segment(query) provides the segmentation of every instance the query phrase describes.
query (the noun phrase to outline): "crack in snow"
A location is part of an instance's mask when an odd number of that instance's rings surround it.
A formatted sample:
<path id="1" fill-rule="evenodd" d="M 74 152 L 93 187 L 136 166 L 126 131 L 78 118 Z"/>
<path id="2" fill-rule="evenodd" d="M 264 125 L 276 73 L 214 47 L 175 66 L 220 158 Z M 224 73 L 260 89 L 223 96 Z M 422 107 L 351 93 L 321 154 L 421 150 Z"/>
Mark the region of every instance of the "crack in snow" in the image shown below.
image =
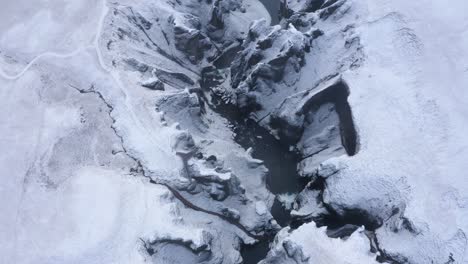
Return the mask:
<path id="1" fill-rule="evenodd" d="M 185 206 L 193 210 L 205 213 L 210 215 L 215 216 L 223 220 L 236 227 L 250 237 L 254 239 L 259 240 L 263 238 L 263 236 L 253 234 L 245 227 L 237 221 L 235 221 L 219 213 L 207 210 L 194 204 L 188 200 L 178 191 L 172 186 L 169 183 L 161 181 L 156 181 L 149 176 L 146 172 L 145 168 L 140 160 L 136 157 L 129 153 L 129 152 L 125 146 L 125 142 L 123 137 L 118 132 L 115 126 L 116 120 L 112 115 L 114 108 L 111 104 L 107 102 L 103 95 L 99 91 L 95 90 L 93 85 L 89 90 L 76 87 L 76 86 L 70 84 L 68 85 L 82 94 L 95 94 L 107 107 L 109 111 L 107 112 L 112 121 L 111 129 L 112 129 L 121 142 L 121 145 L 124 153 L 138 165 L 136 167 L 131 169 L 131 172 L 138 174 L 148 179 L 150 183 L 160 185 L 165 187 Z"/>

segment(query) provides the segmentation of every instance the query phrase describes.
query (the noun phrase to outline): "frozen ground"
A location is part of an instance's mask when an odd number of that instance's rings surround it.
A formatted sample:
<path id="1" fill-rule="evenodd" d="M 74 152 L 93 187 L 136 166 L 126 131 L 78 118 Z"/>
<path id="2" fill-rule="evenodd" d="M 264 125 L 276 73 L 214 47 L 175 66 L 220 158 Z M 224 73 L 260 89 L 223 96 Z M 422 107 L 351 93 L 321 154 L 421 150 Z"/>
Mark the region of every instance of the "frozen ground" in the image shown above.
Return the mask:
<path id="1" fill-rule="evenodd" d="M 233 84 L 238 87 L 234 92 L 238 105 L 253 111 L 253 117 L 275 130 L 279 137 L 294 143 L 305 159 L 299 168 L 303 175 L 312 179 L 325 178 L 322 202 L 330 210 L 341 217 L 376 230 L 376 241 L 386 259 L 402 263 L 466 263 L 467 229 L 466 189 L 468 185 L 464 172 L 467 168 L 467 139 L 464 132 L 468 123 L 464 102 L 467 98 L 466 86 L 468 79 L 466 68 L 468 33 L 465 1 L 455 1 L 448 5 L 431 1 L 327 1 L 321 9 L 314 13 L 292 15 L 289 21 L 296 27 L 286 30 L 269 28 L 261 25 L 255 28 L 258 36 L 245 44 L 244 61 L 255 56 L 262 60 L 255 66 L 241 64 L 240 78 L 237 72 Z M 322 91 L 332 90 L 337 84 L 346 87 L 349 92 L 348 100 L 356 133 L 357 153 L 350 152 L 347 129 L 337 101 Z M 335 102 L 340 121 L 341 140 L 349 155 L 342 155 L 334 142 L 336 127 L 325 118 L 321 111 L 330 100 Z M 285 37 L 305 38 L 298 30 L 312 36 L 309 53 L 304 54 L 286 42 Z M 308 2 L 290 1 L 291 12 L 305 9 Z M 303 142 L 314 142 L 312 149 L 323 146 L 313 153 Z M 261 44 L 273 41 L 272 48 L 264 49 Z M 278 57 L 285 57 L 283 64 L 278 65 Z M 290 49 L 286 54 L 280 49 L 286 47 Z M 313 207 L 309 216 L 315 218 Z M 251 101 L 246 105 L 245 96 Z M 283 77 L 275 79 L 279 72 Z"/>
<path id="2" fill-rule="evenodd" d="M 468 182 L 466 177 L 468 154 L 468 91 L 468 4 L 464 1 L 344 0 L 312 1 L 287 0 L 281 9 L 283 20 L 274 27 L 264 6 L 257 0 L 178 1 L 164 0 L 151 1 L 43 0 L 30 2 L 22 0 L 0 4 L 0 140 L 4 150 L 0 156 L 0 263 L 242 263 L 241 248 L 256 241 L 272 241 L 261 263 L 460 263 L 468 263 Z M 256 140 L 248 150 L 241 147 L 232 125 L 232 111 L 257 122 L 276 136 L 281 144 L 298 154 L 297 172 L 308 184 L 300 194 L 281 194 L 278 199 L 291 209 L 292 220 L 282 230 L 270 213 L 275 197 L 266 186 L 269 163 L 254 158 Z"/>
<path id="3" fill-rule="evenodd" d="M 21 0 L 19 1 L 8 1 L 2 3 L 0 27 L 1 36 L 0 41 L 0 74 L 5 75 L 14 76 L 18 74 L 32 61 L 38 56 L 51 55 L 61 55 L 70 53 L 78 49 L 91 45 L 97 34 L 97 30 L 100 16 L 103 11 L 103 1 L 95 0 L 66 1 L 60 0 L 46 0 L 32 1 Z"/>

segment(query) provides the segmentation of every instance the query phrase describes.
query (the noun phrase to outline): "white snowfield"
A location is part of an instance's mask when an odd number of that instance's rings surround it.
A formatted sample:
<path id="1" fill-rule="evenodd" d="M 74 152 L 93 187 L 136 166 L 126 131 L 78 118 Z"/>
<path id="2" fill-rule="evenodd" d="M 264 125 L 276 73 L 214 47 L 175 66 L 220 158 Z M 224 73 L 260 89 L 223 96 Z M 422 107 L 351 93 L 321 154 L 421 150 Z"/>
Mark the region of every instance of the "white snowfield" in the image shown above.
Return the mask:
<path id="1" fill-rule="evenodd" d="M 343 78 L 350 87 L 349 101 L 358 132 L 360 145 L 358 154 L 353 157 L 344 157 L 331 162 L 342 168 L 339 173 L 328 178 L 324 199 L 337 208 L 358 208 L 387 217 L 394 208 L 400 208 L 400 218 L 396 217 L 376 231 L 379 246 L 402 263 L 468 263 L 467 237 L 468 227 L 468 138 L 466 132 L 468 128 L 468 70 L 468 2 L 464 1 L 348 1 L 350 10 L 348 16 L 356 16 L 354 35 L 359 36 L 365 58 L 363 64 L 357 70 L 344 72 Z M 410 221 L 412 228 L 404 227 L 402 216 Z"/>
<path id="2" fill-rule="evenodd" d="M 317 228 L 315 224 L 312 222 L 301 226 L 296 230 L 289 230 L 287 227 L 279 232 L 276 237 L 271 250 L 265 259 L 259 264 L 278 263 L 290 264 L 299 263 L 309 263 L 324 264 L 335 263 L 350 264 L 365 263 L 374 264 L 378 263 L 375 259 L 375 254 L 369 253 L 369 243 L 367 238 L 361 229 L 357 230 L 346 240 L 328 238 L 325 231 L 327 227 Z"/>
<path id="3" fill-rule="evenodd" d="M 468 138 L 466 132 L 468 128 L 468 13 L 468 1 L 357 1 L 345 1 L 336 13 L 324 21 L 320 20 L 315 26 L 325 32 L 324 36 L 314 41 L 311 54 L 307 58 L 307 65 L 303 68 L 298 87 L 306 87 L 333 73 L 339 73 L 343 81 L 349 86 L 350 94 L 348 99 L 359 138 L 359 152 L 353 157 L 344 156 L 328 160 L 320 166 L 325 169 L 322 176 L 327 177 L 327 170 L 335 173 L 327 178 L 323 200 L 341 214 L 350 209 L 356 209 L 386 221 L 383 226 L 377 229 L 376 236 L 380 248 L 389 256 L 401 263 L 468 263 L 468 177 Z M 348 62 L 344 40 L 352 44 L 358 43 L 363 57 L 352 70 L 340 70 Z M 351 263 L 366 263 L 359 260 Z"/>
<path id="4" fill-rule="evenodd" d="M 135 161 L 124 154 L 121 141 L 112 128 L 112 120 L 109 115 L 109 108 L 93 93 L 81 93 L 69 85 L 107 85 L 113 82 L 100 69 L 92 50 L 68 59 L 57 59 L 39 63 L 16 81 L 2 81 L 2 96 L 5 100 L 1 108 L 2 144 L 5 148 L 5 154 L 1 156 L 2 175 L 1 196 L 1 218 L 0 263 L 145 263 L 146 254 L 142 254 L 144 238 L 163 237 L 185 241 L 198 245 L 206 244 L 204 230 L 197 227 L 199 221 L 205 226 L 211 217 L 194 215 L 190 224 L 180 220 L 185 213 L 166 188 L 151 184 L 147 179 L 135 175 L 128 169 L 136 167 Z"/>
<path id="5" fill-rule="evenodd" d="M 325 81 L 331 76 L 338 76 L 330 82 L 340 79 L 346 83 L 350 91 L 349 102 L 358 136 L 358 153 L 351 157 L 345 155 L 327 160 L 319 166 L 318 173 L 327 180 L 323 201 L 341 215 L 352 210 L 364 213 L 382 221 L 383 225 L 375 231 L 380 250 L 399 263 L 468 263 L 468 177 L 468 138 L 466 132 L 468 128 L 468 17 L 468 1 L 381 1 L 336 1 L 343 3 L 332 15 L 324 19 L 318 19 L 314 27 L 325 33 L 312 43 L 311 53 L 306 55 L 306 65 L 301 69 L 292 99 L 316 85 L 318 89 L 331 85 Z M 284 96 L 287 91 L 271 95 L 271 99 L 262 101 L 266 107 L 263 111 L 274 111 L 277 106 L 268 104 Z M 307 250 L 300 233 L 293 233 L 290 239 Z M 350 263 L 368 263 L 364 261 L 355 260 Z"/>
<path id="6" fill-rule="evenodd" d="M 190 196 L 195 204 L 213 212 L 226 211 L 251 233 L 261 226 L 278 227 L 268 210 L 272 203 L 272 196 L 264 186 L 265 166 L 236 144 L 224 118 L 209 110 L 202 119 L 187 106 L 199 106 L 184 83 L 198 80 L 201 66 L 175 47 L 171 25 L 191 33 L 196 31 L 190 23 L 206 25 L 210 17 L 206 1 L 190 0 L 174 1 L 18 0 L 0 3 L 0 143 L 3 148 L 0 159 L 0 264 L 143 263 L 242 263 L 238 245 L 254 241 L 245 231 L 215 216 L 185 207 L 167 187 L 153 183 L 184 184 L 191 180 L 181 175 L 186 166 L 180 154 L 191 147 L 178 140 L 188 133 L 205 159 L 188 161 L 201 179 L 232 184 L 240 193 L 220 201 L 209 200 L 203 192 Z M 322 200 L 339 213 L 354 209 L 383 221 L 375 233 L 379 250 L 400 263 L 468 263 L 468 2 L 464 0 L 347 0 L 332 16 L 317 20 L 316 27 L 325 33 L 315 40 L 295 83 L 299 94 L 335 74 L 349 86 L 350 95 L 348 99 L 359 139 L 357 154 L 351 157 L 345 155 L 324 161 L 319 167 L 319 174 L 327 180 Z M 378 263 L 367 237 L 361 228 L 346 239 L 331 239 L 312 222 L 293 230 L 286 227 L 278 233 L 263 263 Z M 244 37 L 252 21 L 266 18 L 267 25 L 271 20 L 263 6 L 255 0 L 244 0 L 242 8 L 235 7 L 225 20 L 224 37 L 234 39 Z M 155 71 L 164 68 L 164 76 L 186 76 L 166 81 L 165 91 L 154 91 L 140 86 L 149 80 L 156 80 Z M 152 29 L 144 33 L 132 23 L 141 18 L 151 17 Z M 264 104 L 273 109 L 292 91 L 284 91 Z M 348 52 L 349 46 L 359 47 L 359 62 L 349 70 L 354 58 Z M 224 168 L 210 167 L 205 156 L 215 156 Z M 165 55 L 155 51 L 155 45 L 169 53 Z M 232 0 L 223 0 L 229 8 L 236 5 Z M 209 190 L 213 196 L 225 194 L 218 190 Z"/>
<path id="7" fill-rule="evenodd" d="M 142 173 L 157 180 L 185 180 L 179 175 L 184 166 L 174 147 L 175 140 L 182 131 L 177 124 L 168 125 L 163 113 L 156 111 L 155 103 L 161 95 L 148 91 L 131 78 L 111 68 L 100 47 L 103 35 L 115 30 L 106 18 L 110 12 L 104 5 L 114 6 L 119 4 L 86 1 L 43 1 L 32 4 L 20 2 L 9 4 L 2 11 L 0 42 L 0 97 L 2 101 L 0 123 L 0 139 L 5 151 L 0 156 L 0 211 L 0 263 L 182 263 L 193 262 L 200 257 L 198 252 L 213 251 L 211 258 L 213 262 L 241 263 L 238 246 L 241 240 L 251 244 L 254 240 L 238 228 L 215 216 L 187 209 L 166 187 L 151 183 Z M 264 169 L 230 139 L 230 133 L 223 139 L 223 128 L 216 132 L 232 151 L 226 153 L 221 140 L 213 146 L 225 152 L 220 154 L 233 156 L 230 166 L 247 176 L 264 174 Z M 261 208 L 271 203 L 261 178 L 251 180 L 255 185 L 246 187 L 259 190 L 252 197 Z M 254 215 L 246 215 L 245 222 L 253 227 L 260 221 L 271 219 L 270 213 L 255 216 L 256 207 L 246 207 Z M 169 250 L 168 254 L 152 257 L 149 253 L 149 243 L 163 241 L 160 251 Z M 267 13 L 260 4 L 248 0 L 261 15 Z M 162 0 L 160 5 L 169 15 L 172 9 Z M 243 20 L 258 14 L 248 13 L 240 16 Z M 155 65 L 159 64 L 162 57 L 156 58 Z M 241 28 L 249 27 L 246 22 Z"/>
<path id="8" fill-rule="evenodd" d="M 69 54 L 78 49 L 92 44 L 97 35 L 97 26 L 101 15 L 103 11 L 103 1 L 99 0 L 83 0 L 75 1 L 53 0 L 42 0 L 34 1 L 21 0 L 17 1 L 3 1 L 0 13 L 1 18 L 0 25 L 0 74 L 4 76 L 16 76 L 21 73 L 23 69 L 37 57 L 48 56 L 60 56 L 65 54 Z"/>

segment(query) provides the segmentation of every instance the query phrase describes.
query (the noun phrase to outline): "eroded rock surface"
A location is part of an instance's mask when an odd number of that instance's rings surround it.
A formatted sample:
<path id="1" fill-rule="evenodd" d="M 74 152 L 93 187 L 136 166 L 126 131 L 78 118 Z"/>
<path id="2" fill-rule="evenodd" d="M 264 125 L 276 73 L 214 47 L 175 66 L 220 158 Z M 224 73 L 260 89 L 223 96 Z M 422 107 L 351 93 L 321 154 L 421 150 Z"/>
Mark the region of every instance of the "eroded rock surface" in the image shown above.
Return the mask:
<path id="1" fill-rule="evenodd" d="M 0 263 L 243 263 L 243 254 L 255 254 L 244 259 L 263 263 L 467 263 L 466 161 L 468 156 L 465 112 L 468 50 L 466 2 L 457 0 L 448 4 L 429 1 L 286 0 L 281 2 L 281 22 L 271 26 L 271 18 L 258 0 L 104 1 L 81 0 L 67 6 L 42 4 L 6 3 L 0 29 L 6 31 L 0 38 L 1 115 L 0 134 L 5 150 L 1 156 L 2 197 L 0 224 Z M 74 14 L 90 9 L 87 17 L 73 16 L 64 23 L 56 18 L 58 13 Z M 67 42 L 58 41 L 58 36 L 66 36 Z"/>

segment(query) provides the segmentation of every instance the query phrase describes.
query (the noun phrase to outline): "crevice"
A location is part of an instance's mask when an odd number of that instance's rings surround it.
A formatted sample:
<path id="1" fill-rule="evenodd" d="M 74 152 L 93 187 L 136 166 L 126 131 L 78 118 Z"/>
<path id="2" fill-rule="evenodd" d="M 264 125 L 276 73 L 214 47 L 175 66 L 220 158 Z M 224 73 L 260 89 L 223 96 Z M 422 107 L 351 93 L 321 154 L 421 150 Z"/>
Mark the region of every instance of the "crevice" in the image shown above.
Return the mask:
<path id="1" fill-rule="evenodd" d="M 231 124 L 232 129 L 236 134 L 235 141 L 245 149 L 252 148 L 252 156 L 263 161 L 269 172 L 266 181 L 267 189 L 274 194 L 295 193 L 301 192 L 311 179 L 299 176 L 297 168 L 298 164 L 305 159 L 316 156 L 328 149 L 328 145 L 320 148 L 312 153 L 304 155 L 291 149 L 290 144 L 297 144 L 280 136 L 279 140 L 271 134 L 269 130 L 250 118 L 246 112 L 240 111 L 237 106 L 225 102 L 222 94 L 216 94 L 216 87 L 224 83 L 226 77 L 218 73 L 217 67 L 213 66 L 203 69 L 200 84 L 202 92 L 200 96 L 203 101 L 216 112 L 227 119 Z M 338 140 L 348 155 L 353 156 L 358 152 L 358 138 L 353 122 L 351 109 L 347 100 L 350 93 L 349 88 L 342 79 L 335 83 L 311 97 L 302 107 L 302 114 L 307 114 L 315 111 L 320 107 L 326 104 L 332 104 L 337 115 L 339 130 Z M 368 216 L 363 211 L 350 210 L 341 215 L 334 212 L 330 206 L 324 205 L 328 213 L 321 215 L 317 218 L 310 218 L 305 221 L 291 218 L 290 210 L 285 208 L 276 198 L 271 210 L 271 214 L 282 227 L 288 226 L 294 229 L 305 223 L 313 220 L 317 222 L 319 226 L 327 226 L 329 237 L 346 237 L 363 225 L 370 230 L 374 230 L 382 223 Z M 242 245 L 241 253 L 246 264 L 255 263 L 265 257 L 268 251 L 268 244 L 272 241 L 273 237 L 266 237 L 255 245 Z M 316 181 L 310 184 L 310 188 L 323 191 L 326 187 L 325 179 L 319 177 Z"/>
<path id="2" fill-rule="evenodd" d="M 181 239 L 174 239 L 166 238 L 158 239 L 151 241 L 146 241 L 141 238 L 139 240 L 143 243 L 143 247 L 147 255 L 151 258 L 161 259 L 161 257 L 170 262 L 181 263 L 181 261 L 187 261 L 187 257 L 196 263 L 204 263 L 210 259 L 213 253 L 210 250 L 209 245 L 203 245 L 199 247 L 195 246 L 192 241 L 185 241 Z M 179 254 L 172 254 L 176 252 Z"/>
<path id="3" fill-rule="evenodd" d="M 200 97 L 202 111 L 205 105 L 211 108 L 230 122 L 232 129 L 235 134 L 235 141 L 245 149 L 252 148 L 252 156 L 263 161 L 269 172 L 266 179 L 266 188 L 274 194 L 297 193 L 303 190 L 310 179 L 300 176 L 297 169 L 298 164 L 305 159 L 318 156 L 329 147 L 322 147 L 312 153 L 304 155 L 290 147 L 291 142 L 283 139 L 279 140 L 267 129 L 249 117 L 250 110 L 254 110 L 257 105 L 253 105 L 252 109 L 241 109 L 237 106 L 225 103 L 222 94 L 217 94 L 213 89 L 229 79 L 217 73 L 230 65 L 233 59 L 242 49 L 240 45 L 232 45 L 224 52 L 219 53 L 214 59 L 211 66 L 205 68 L 201 71 L 200 90 L 195 93 Z M 352 156 L 356 154 L 359 146 L 357 133 L 354 125 L 350 106 L 348 102 L 349 88 L 345 82 L 341 80 L 313 96 L 303 107 L 303 113 L 307 114 L 328 103 L 333 105 L 338 116 L 340 134 L 335 138 L 339 141 L 348 155 Z M 245 264 L 256 263 L 265 257 L 269 249 L 269 245 L 275 235 L 267 232 L 262 236 L 253 234 L 237 220 L 222 214 L 199 207 L 184 197 L 182 193 L 169 183 L 156 181 L 146 174 L 144 168 L 138 159 L 129 155 L 138 165 L 138 171 L 152 183 L 164 186 L 187 208 L 214 216 L 236 227 L 249 236 L 259 242 L 253 245 L 242 244 L 241 253 Z M 382 223 L 373 219 L 364 212 L 357 210 L 349 210 L 340 215 L 334 211 L 332 207 L 324 203 L 327 213 L 309 220 L 317 221 L 319 225 L 328 227 L 330 237 L 343 237 L 348 236 L 356 230 L 358 226 L 364 225 L 367 230 L 375 230 Z M 290 226 L 295 229 L 306 221 L 291 219 L 290 210 L 283 207 L 280 200 L 276 199 L 270 212 L 281 226 Z M 153 41 L 131 8 L 133 23 L 143 32 L 146 37 L 156 48 L 159 53 L 188 70 L 195 72 L 185 67 L 179 59 L 167 53 Z M 309 186 L 321 191 L 319 199 L 323 202 L 323 191 L 327 187 L 324 178 L 319 178 Z M 311 9 L 327 8 L 327 14 L 332 13 L 333 8 L 323 4 L 333 5 L 335 1 L 315 1 Z M 189 174 L 186 161 L 184 160 L 185 173 Z M 286 9 L 286 0 L 284 0 L 281 9 Z M 267 4 L 278 3 L 280 0 L 268 2 Z M 103 97 L 98 93 L 101 99 L 105 101 Z M 280 74 L 274 77 L 281 78 Z"/>
<path id="4" fill-rule="evenodd" d="M 274 194 L 289 193 L 297 193 L 303 190 L 310 180 L 305 177 L 300 177 L 297 170 L 297 166 L 301 161 L 319 155 L 330 147 L 328 146 L 320 148 L 314 152 L 304 156 L 290 149 L 290 141 L 275 138 L 267 129 L 248 117 L 246 113 L 241 112 L 236 106 L 224 102 L 222 96 L 215 93 L 213 89 L 224 82 L 223 77 L 212 73 L 217 71 L 214 66 L 202 73 L 202 79 L 200 83 L 202 90 L 201 99 L 205 100 L 207 105 L 224 117 L 232 124 L 232 128 L 236 135 L 234 140 L 245 149 L 252 148 L 252 156 L 263 161 L 269 172 L 266 183 L 268 190 Z M 348 237 L 361 226 L 365 226 L 366 230 L 372 231 L 381 226 L 382 221 L 374 218 L 363 211 L 357 210 L 347 210 L 341 215 L 335 212 L 332 207 L 323 202 L 323 192 L 327 186 L 324 178 L 319 177 L 309 184 L 309 188 L 320 191 L 319 199 L 325 208 L 326 212 L 316 217 L 309 218 L 304 220 L 291 218 L 290 210 L 286 210 L 276 198 L 270 212 L 281 226 L 289 226 L 294 230 L 303 224 L 314 220 L 318 226 L 327 226 L 327 234 L 333 238 L 341 238 Z M 342 79 L 314 95 L 310 100 L 305 103 L 302 109 L 302 114 L 313 112 L 325 104 L 332 104 L 338 117 L 340 134 L 338 139 L 348 155 L 352 156 L 356 154 L 359 146 L 357 133 L 354 125 L 351 108 L 348 102 L 349 87 Z M 267 237 L 253 245 L 242 245 L 241 254 L 245 260 L 244 264 L 256 263 L 265 257 L 269 249 L 268 246 L 273 237 Z M 209 93 L 212 100 L 208 101 L 207 96 L 203 94 Z"/>
<path id="5" fill-rule="evenodd" d="M 396 260 L 387 254 L 381 247 L 374 231 L 370 231 L 372 232 L 367 232 L 367 236 L 370 242 L 371 249 L 373 253 L 377 253 L 377 255 L 378 255 L 376 259 L 379 263 L 383 263 L 398 264 L 408 263 L 407 261 L 401 262 Z"/>
<path id="6" fill-rule="evenodd" d="M 318 227 L 327 227 L 327 236 L 334 238 L 343 238 L 348 236 L 360 227 L 364 226 L 366 231 L 373 232 L 378 228 L 381 227 L 383 223 L 382 219 L 375 218 L 365 211 L 357 209 L 351 209 L 345 210 L 339 213 L 335 211 L 335 209 L 324 201 L 323 194 L 327 187 L 326 178 L 319 177 L 308 184 L 306 188 L 309 190 L 314 190 L 319 192 L 317 196 L 317 204 L 321 205 L 325 210 L 321 213 L 317 215 L 304 218 L 293 218 L 291 228 L 295 229 L 304 224 L 313 221 L 317 224 Z"/>
<path id="7" fill-rule="evenodd" d="M 96 90 L 93 84 L 88 90 L 76 87 L 76 86 L 70 84 L 68 85 L 82 94 L 94 94 L 107 106 L 108 110 L 108 115 L 111 119 L 112 123 L 111 127 L 115 134 L 119 138 L 124 153 L 138 165 L 130 170 L 134 175 L 138 174 L 148 179 L 150 183 L 165 186 L 173 195 L 177 199 L 186 207 L 196 211 L 202 212 L 210 215 L 215 216 L 232 225 L 236 227 L 250 237 L 257 240 L 261 240 L 265 237 L 253 234 L 245 227 L 237 221 L 234 220 L 219 213 L 210 211 L 202 208 L 194 204 L 188 200 L 179 192 L 174 187 L 167 183 L 163 182 L 158 182 L 153 180 L 151 176 L 147 175 L 146 171 L 140 160 L 136 157 L 130 154 L 128 150 L 126 149 L 123 137 L 119 134 L 115 126 L 116 121 L 112 115 L 114 108 L 111 104 L 107 102 L 102 93 Z"/>
<path id="8" fill-rule="evenodd" d="M 358 151 L 358 138 L 352 115 L 352 111 L 348 101 L 348 97 L 350 93 L 348 85 L 342 80 L 341 80 L 315 95 L 303 106 L 302 113 L 305 114 L 316 109 L 326 103 L 331 103 L 334 105 L 339 118 L 341 139 L 342 144 L 349 156 L 354 156 Z"/>
<path id="9" fill-rule="evenodd" d="M 107 101 L 104 97 L 101 92 L 95 90 L 94 83 L 88 90 L 79 88 L 71 84 L 68 85 L 82 94 L 93 94 L 97 96 L 101 101 L 108 109 L 107 113 L 112 122 L 110 127 L 114 132 L 114 133 L 119 139 L 124 154 L 128 157 L 135 162 L 136 166 L 130 169 L 130 171 L 133 175 L 142 174 L 144 175 L 143 165 L 138 159 L 129 153 L 125 146 L 123 137 L 119 134 L 115 126 L 116 120 L 112 115 L 113 110 L 114 112 L 114 107 L 109 103 Z"/>
<path id="10" fill-rule="evenodd" d="M 252 148 L 252 157 L 258 159 L 262 160 L 268 171 L 266 179 L 266 186 L 268 190 L 274 194 L 295 193 L 299 192 L 305 187 L 307 179 L 299 176 L 297 172 L 297 165 L 300 160 L 299 154 L 289 149 L 289 144 L 281 141 L 274 137 L 266 128 L 262 126 L 256 121 L 249 118 L 246 112 L 240 111 L 238 107 L 231 104 L 226 104 L 221 96 L 213 92 L 212 88 L 216 87 L 225 81 L 222 76 L 218 75 L 216 67 L 208 67 L 203 70 L 200 85 L 203 92 L 199 94 L 201 100 L 215 112 L 224 117 L 230 124 L 230 126 L 235 134 L 235 142 L 245 149 Z M 273 241 L 275 234 L 268 234 L 252 245 L 243 244 L 241 247 L 241 254 L 244 260 L 243 264 L 250 264 L 257 263 L 265 257 L 269 250 L 269 244 Z M 270 212 L 279 225 L 283 227 L 287 226 L 291 224 L 290 210 L 285 208 L 276 198 Z M 208 93 L 211 100 L 208 99 L 207 93 Z"/>
<path id="11" fill-rule="evenodd" d="M 146 37 L 150 42 L 156 49 L 158 53 L 159 53 L 166 58 L 172 61 L 173 61 L 181 67 L 193 73 L 198 76 L 200 76 L 200 74 L 196 71 L 185 66 L 185 65 L 180 59 L 175 56 L 168 53 L 157 44 L 149 35 L 144 27 L 141 23 L 137 21 L 136 17 L 137 17 L 133 10 L 133 8 L 129 7 L 128 8 L 132 14 L 131 20 L 140 30 Z"/>
<path id="12" fill-rule="evenodd" d="M 183 195 L 179 192 L 173 187 L 166 183 L 158 183 L 154 180 L 150 180 L 151 183 L 165 186 L 165 187 L 171 191 L 175 198 L 176 198 L 186 206 L 186 207 L 196 211 L 202 212 L 211 215 L 215 216 L 229 223 L 230 224 L 235 226 L 242 231 L 247 235 L 252 238 L 257 240 L 261 240 L 265 237 L 253 234 L 237 221 L 234 220 L 219 213 L 213 212 L 202 208 L 192 203 L 185 198 L 184 199 Z"/>
<path id="13" fill-rule="evenodd" d="M 306 159 L 314 156 L 318 154 L 319 154 L 327 149 L 328 149 L 328 147 L 325 147 L 321 148 L 315 152 L 309 154 L 300 158 L 300 161 L 302 161 Z"/>
<path id="14" fill-rule="evenodd" d="M 343 227 L 350 224 L 359 227 L 364 226 L 366 230 L 374 231 L 382 225 L 382 221 L 371 216 L 367 212 L 360 210 L 356 209 L 352 209 L 346 210 L 340 214 L 336 213 L 330 206 L 324 203 L 324 205 L 329 213 L 329 214 L 323 216 L 318 223 L 319 226 L 327 226 L 328 229 L 335 230 Z"/>

